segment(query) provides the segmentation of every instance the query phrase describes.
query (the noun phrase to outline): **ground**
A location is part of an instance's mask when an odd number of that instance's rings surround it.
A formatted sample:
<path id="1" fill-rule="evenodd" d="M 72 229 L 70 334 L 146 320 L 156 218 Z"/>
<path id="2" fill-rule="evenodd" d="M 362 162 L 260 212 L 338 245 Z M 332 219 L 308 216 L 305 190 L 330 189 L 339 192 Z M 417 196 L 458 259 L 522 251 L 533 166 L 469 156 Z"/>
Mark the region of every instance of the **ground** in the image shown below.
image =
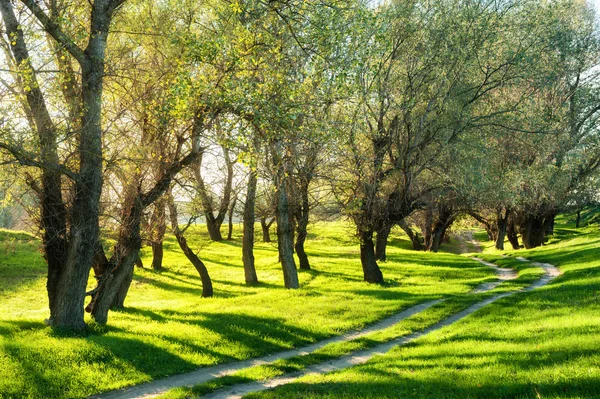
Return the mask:
<path id="1" fill-rule="evenodd" d="M 302 360 L 306 363 L 340 355 L 423 328 L 468 305 L 473 299 L 465 294 L 477 286 L 495 279 L 492 270 L 464 256 L 410 252 L 408 241 L 397 232 L 392 236 L 388 262 L 381 265 L 387 281 L 384 287 L 362 283 L 358 250 L 350 225 L 339 223 L 320 223 L 314 227 L 307 246 L 315 271 L 300 273 L 301 290 L 284 290 L 274 244 L 257 245 L 258 273 L 262 283 L 254 288 L 244 286 L 239 236 L 232 242 L 210 243 L 200 225 L 193 233 L 193 244 L 207 264 L 214 279 L 216 298 L 200 299 L 200 280 L 169 237 L 164 272 L 138 269 L 125 312 L 111 313 L 108 327 L 93 326 L 85 336 L 65 337 L 52 332 L 41 323 L 47 317 L 43 260 L 36 250 L 40 243 L 25 234 L 3 233 L 0 240 L 0 397 L 81 397 L 219 363 L 233 362 L 304 345 L 362 327 L 415 305 L 443 297 L 451 300 L 366 340 L 325 348 L 320 357 Z M 459 322 L 361 366 L 321 377 L 312 377 L 261 395 L 272 397 L 520 397 L 588 398 L 600 391 L 598 348 L 600 325 L 597 319 L 600 291 L 600 233 L 592 227 L 582 231 L 559 230 L 554 243 L 535 251 L 521 251 L 524 256 L 559 265 L 565 274 L 548 287 L 500 301 Z M 496 287 L 497 292 L 517 289 L 540 277 L 539 269 L 493 252 L 484 244 L 483 258 L 520 270 L 519 280 Z M 275 372 L 253 369 L 255 380 L 298 368 L 298 360 L 274 366 Z M 455 251 L 457 243 L 451 242 L 447 249 Z M 151 263 L 145 251 L 144 263 Z"/>

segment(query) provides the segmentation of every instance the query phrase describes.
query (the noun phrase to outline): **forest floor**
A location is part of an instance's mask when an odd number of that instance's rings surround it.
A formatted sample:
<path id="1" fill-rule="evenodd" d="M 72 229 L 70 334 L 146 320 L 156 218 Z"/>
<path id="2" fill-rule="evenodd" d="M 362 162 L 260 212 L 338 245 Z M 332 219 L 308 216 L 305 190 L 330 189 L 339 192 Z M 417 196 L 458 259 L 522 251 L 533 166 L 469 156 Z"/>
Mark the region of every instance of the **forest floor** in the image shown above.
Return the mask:
<path id="1" fill-rule="evenodd" d="M 282 290 L 274 244 L 258 245 L 260 287 L 245 287 L 238 255 L 240 242 L 209 243 L 201 229 L 196 244 L 214 276 L 217 298 L 199 299 L 199 283 L 170 240 L 165 272 L 138 269 L 126 312 L 112 313 L 108 327 L 93 326 L 86 336 L 61 337 L 44 327 L 43 263 L 19 274 L 20 252 L 30 253 L 37 241 L 9 232 L 0 237 L 0 277 L 0 397 L 80 397 L 195 370 L 195 376 L 211 374 L 211 380 L 191 379 L 175 385 L 197 385 L 172 391 L 164 397 L 238 397 L 243 392 L 288 383 L 276 389 L 252 394 L 248 397 L 517 397 L 588 398 L 600 392 L 599 325 L 597 317 L 600 282 L 600 232 L 590 228 L 582 231 L 558 230 L 552 244 L 534 251 L 494 252 L 485 242 L 478 257 L 518 272 L 497 286 L 493 269 L 463 255 L 415 253 L 407 249 L 410 243 L 397 232 L 392 236 L 388 262 L 381 265 L 388 284 L 382 287 L 362 283 L 357 248 L 347 226 L 341 223 L 318 223 L 307 248 L 315 270 L 301 275 L 302 289 L 295 291 Z M 518 255 L 558 265 L 564 274 L 548 285 L 530 292 L 520 291 L 545 283 L 543 265 L 517 260 Z M 491 371 L 504 378 L 492 378 Z M 165 386 L 151 393 L 164 392 Z M 348 369 L 321 375 L 340 368 Z"/>

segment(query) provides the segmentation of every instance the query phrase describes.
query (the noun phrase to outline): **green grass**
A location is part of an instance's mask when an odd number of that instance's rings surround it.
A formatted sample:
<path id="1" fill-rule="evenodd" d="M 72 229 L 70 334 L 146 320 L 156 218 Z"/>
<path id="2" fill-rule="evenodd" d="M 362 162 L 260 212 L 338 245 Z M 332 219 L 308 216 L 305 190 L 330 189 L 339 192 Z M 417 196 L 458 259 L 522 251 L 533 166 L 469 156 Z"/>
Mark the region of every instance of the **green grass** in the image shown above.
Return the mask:
<path id="1" fill-rule="evenodd" d="M 321 363 L 362 350 L 369 349 L 386 342 L 399 338 L 424 329 L 452 315 L 489 296 L 489 294 L 479 294 L 475 295 L 461 295 L 453 297 L 426 310 L 418 313 L 389 328 L 368 334 L 350 341 L 329 344 L 310 354 L 279 360 L 267 365 L 256 366 L 247 368 L 230 375 L 217 378 L 213 380 L 190 387 L 182 387 L 173 389 L 159 397 L 163 399 L 183 399 L 198 398 L 222 388 L 245 383 L 266 380 L 302 370 L 312 365 Z"/>
<path id="2" fill-rule="evenodd" d="M 533 291 L 502 299 L 453 324 L 359 366 L 322 376 L 307 376 L 296 382 L 267 392 L 251 394 L 247 398 L 436 398 L 600 398 L 600 231 L 589 228 L 575 234 L 567 230 L 558 230 L 550 245 L 529 251 L 503 251 L 509 255 L 522 257 L 559 266 L 563 274 L 549 285 Z M 533 278 L 536 273 L 529 264 L 498 257 L 496 250 L 485 258 L 506 266 L 518 267 L 521 281 Z"/>
<path id="3" fill-rule="evenodd" d="M 85 336 L 59 336 L 41 322 L 47 315 L 44 262 L 38 250 L 40 244 L 28 235 L 1 232 L 0 256 L 0 397 L 30 397 L 77 398 L 211 365 L 245 359 L 304 345 L 367 325 L 417 303 L 436 298 L 464 294 L 493 275 L 488 268 L 466 258 L 449 254 L 427 254 L 409 251 L 410 244 L 398 234 L 392 237 L 388 259 L 381 267 L 387 282 L 384 286 L 363 283 L 357 245 L 350 226 L 343 223 L 320 223 L 312 228 L 307 248 L 314 270 L 300 273 L 301 290 L 284 290 L 275 244 L 258 243 L 256 248 L 257 270 L 261 284 L 251 287 L 244 285 L 239 226 L 232 242 L 210 243 L 202 226 L 193 227 L 189 233 L 191 246 L 198 251 L 210 270 L 215 288 L 215 298 L 202 299 L 200 280 L 170 236 L 165 243 L 165 272 L 137 269 L 124 312 L 111 312 L 107 328 L 93 325 Z M 321 354 L 327 357 L 350 349 L 341 347 Z M 144 264 L 150 264 L 149 250 L 144 249 Z"/>

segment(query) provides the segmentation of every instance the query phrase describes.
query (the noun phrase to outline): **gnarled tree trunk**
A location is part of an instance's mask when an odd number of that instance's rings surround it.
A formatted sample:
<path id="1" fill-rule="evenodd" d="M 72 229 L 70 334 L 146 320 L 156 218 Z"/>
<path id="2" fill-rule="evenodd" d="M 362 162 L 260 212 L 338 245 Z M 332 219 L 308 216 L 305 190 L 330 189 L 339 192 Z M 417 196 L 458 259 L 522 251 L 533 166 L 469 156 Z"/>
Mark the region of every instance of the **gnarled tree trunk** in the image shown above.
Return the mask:
<path id="1" fill-rule="evenodd" d="M 271 218 L 271 220 L 267 222 L 267 221 L 266 217 L 260 217 L 260 222 L 262 230 L 263 242 L 267 243 L 271 242 L 270 233 L 270 228 L 276 219 L 275 218 Z"/>
<path id="2" fill-rule="evenodd" d="M 424 250 L 424 248 L 420 238 L 417 233 L 413 232 L 413 231 L 408 224 L 405 219 L 403 219 L 399 221 L 399 225 L 405 232 L 408 236 L 411 241 L 414 250 L 420 251 Z"/>
<path id="3" fill-rule="evenodd" d="M 376 249 L 375 254 L 376 260 L 381 261 L 386 261 L 387 256 L 386 255 L 386 251 L 388 239 L 391 230 L 391 226 L 385 224 L 377 231 L 376 242 Z"/>
<path id="4" fill-rule="evenodd" d="M 371 283 L 383 283 L 383 275 L 377 263 L 375 255 L 375 250 L 373 240 L 373 231 L 359 231 L 361 263 L 363 269 L 364 281 Z"/>
<path id="5" fill-rule="evenodd" d="M 168 199 L 168 204 L 172 230 L 180 247 L 184 254 L 192 264 L 198 272 L 202 282 L 202 297 L 213 297 L 213 288 L 211 278 L 205 265 L 191 249 L 188 244 L 183 231 L 179 228 L 178 221 L 178 216 L 177 209 L 171 194 L 169 192 Z"/>
<path id="6" fill-rule="evenodd" d="M 295 263 L 293 256 L 294 248 L 292 218 L 290 213 L 287 182 L 285 161 L 283 157 L 283 145 L 280 140 L 273 143 L 273 149 L 272 153 L 273 157 L 274 165 L 277 170 L 276 177 L 276 196 L 277 200 L 276 207 L 277 233 L 279 258 L 282 266 L 285 287 L 293 289 L 299 288 L 298 276 Z"/>

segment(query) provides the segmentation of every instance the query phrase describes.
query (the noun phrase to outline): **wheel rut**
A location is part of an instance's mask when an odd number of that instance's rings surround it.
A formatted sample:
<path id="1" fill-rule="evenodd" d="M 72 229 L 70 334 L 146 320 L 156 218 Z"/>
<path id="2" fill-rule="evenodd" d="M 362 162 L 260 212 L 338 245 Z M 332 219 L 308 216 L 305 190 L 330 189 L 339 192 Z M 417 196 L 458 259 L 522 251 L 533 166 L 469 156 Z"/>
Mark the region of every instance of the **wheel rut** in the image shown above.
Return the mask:
<path id="1" fill-rule="evenodd" d="M 90 399 L 116 399 L 151 398 L 162 394 L 172 388 L 195 385 L 232 374 L 246 368 L 273 363 L 278 360 L 310 354 L 328 344 L 351 341 L 370 333 L 383 330 L 444 301 L 440 299 L 422 303 L 407 309 L 359 331 L 349 333 L 300 348 L 234 363 L 202 368 L 192 372 L 174 376 L 102 394 L 91 396 Z M 346 356 L 308 367 L 300 371 L 264 381 L 237 385 L 218 390 L 202 398 L 215 398 L 238 399 L 249 393 L 265 390 L 293 382 L 306 375 L 323 374 L 365 363 L 375 356 L 382 355 L 395 347 L 404 345 L 433 331 L 446 327 L 488 305 L 500 299 L 544 286 L 560 275 L 560 270 L 551 264 L 531 262 L 535 265 L 544 269 L 546 274 L 525 289 L 498 294 L 474 304 L 468 308 L 449 317 L 423 330 L 392 340 L 369 349 L 358 351 Z M 480 293 L 490 291 L 503 282 L 517 278 L 515 270 L 503 268 L 479 258 L 471 258 L 491 268 L 496 272 L 498 281 L 485 283 L 475 288 L 471 293 Z M 526 258 L 516 258 L 521 261 L 528 262 Z"/>

